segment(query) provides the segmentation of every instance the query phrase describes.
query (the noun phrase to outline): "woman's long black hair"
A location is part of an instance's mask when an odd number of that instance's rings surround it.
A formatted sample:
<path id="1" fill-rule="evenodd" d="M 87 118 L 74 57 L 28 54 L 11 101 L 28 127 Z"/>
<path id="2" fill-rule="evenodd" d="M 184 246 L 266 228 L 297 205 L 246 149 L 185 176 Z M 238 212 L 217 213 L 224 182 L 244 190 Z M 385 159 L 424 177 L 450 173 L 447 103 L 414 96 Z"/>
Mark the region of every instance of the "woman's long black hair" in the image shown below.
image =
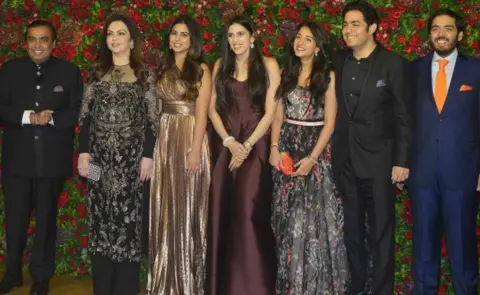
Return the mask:
<path id="1" fill-rule="evenodd" d="M 255 35 L 254 27 L 251 21 L 244 16 L 234 16 L 226 27 L 223 34 L 222 56 L 222 60 L 217 74 L 215 86 L 217 97 L 216 104 L 217 110 L 221 115 L 234 106 L 233 101 L 234 103 L 231 80 L 233 79 L 236 67 L 235 54 L 230 47 L 228 40 L 228 31 L 231 25 L 236 24 L 243 26 L 251 35 Z M 248 93 L 254 107 L 260 110 L 264 110 L 266 95 L 269 83 L 268 76 L 261 51 L 259 42 L 256 38 L 254 42 L 254 47 L 249 49 L 248 66 Z"/>
<path id="2" fill-rule="evenodd" d="M 311 94 L 311 99 L 310 104 L 313 106 L 314 110 L 318 110 L 324 102 L 324 95 L 329 86 L 330 80 L 330 73 L 333 68 L 331 60 L 331 56 L 329 46 L 328 36 L 324 29 L 318 24 L 314 22 L 305 22 L 297 26 L 296 32 L 293 36 L 295 39 L 301 28 L 306 27 L 310 30 L 315 40 L 316 45 L 319 49 L 318 55 L 313 58 L 312 68 L 310 76 L 310 82 L 308 88 Z M 285 103 L 287 103 L 286 96 L 297 87 L 298 82 L 298 78 L 301 72 L 302 66 L 300 58 L 295 55 L 294 46 L 294 39 L 292 39 L 285 59 L 284 68 L 281 77 L 281 83 L 277 91 L 276 99 L 283 99 Z"/>

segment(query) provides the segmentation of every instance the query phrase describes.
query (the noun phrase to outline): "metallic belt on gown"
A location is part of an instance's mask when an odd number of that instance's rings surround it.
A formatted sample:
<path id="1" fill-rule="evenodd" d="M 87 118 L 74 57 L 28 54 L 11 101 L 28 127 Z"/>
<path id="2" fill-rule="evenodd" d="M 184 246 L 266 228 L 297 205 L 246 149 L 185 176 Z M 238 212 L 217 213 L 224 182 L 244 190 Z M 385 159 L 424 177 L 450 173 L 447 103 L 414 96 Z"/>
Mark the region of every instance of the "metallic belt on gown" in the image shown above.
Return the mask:
<path id="1" fill-rule="evenodd" d="M 166 100 L 162 101 L 162 112 L 168 114 L 192 115 L 196 114 L 195 113 L 195 104 L 190 102 L 180 101 L 164 101 Z"/>

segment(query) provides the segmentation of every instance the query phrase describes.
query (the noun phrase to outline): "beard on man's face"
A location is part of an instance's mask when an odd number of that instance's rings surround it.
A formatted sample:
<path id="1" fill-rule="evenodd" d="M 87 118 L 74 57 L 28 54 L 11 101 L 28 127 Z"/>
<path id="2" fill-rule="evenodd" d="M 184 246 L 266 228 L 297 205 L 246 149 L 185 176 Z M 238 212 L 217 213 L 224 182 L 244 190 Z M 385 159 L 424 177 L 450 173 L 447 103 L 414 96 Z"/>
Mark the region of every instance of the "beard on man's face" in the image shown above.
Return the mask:
<path id="1" fill-rule="evenodd" d="M 430 38 L 430 44 L 437 54 L 443 57 L 447 56 L 454 51 L 457 46 L 458 42 L 458 34 L 451 39 L 447 37 L 443 36 L 440 36 L 434 39 L 433 42 Z"/>

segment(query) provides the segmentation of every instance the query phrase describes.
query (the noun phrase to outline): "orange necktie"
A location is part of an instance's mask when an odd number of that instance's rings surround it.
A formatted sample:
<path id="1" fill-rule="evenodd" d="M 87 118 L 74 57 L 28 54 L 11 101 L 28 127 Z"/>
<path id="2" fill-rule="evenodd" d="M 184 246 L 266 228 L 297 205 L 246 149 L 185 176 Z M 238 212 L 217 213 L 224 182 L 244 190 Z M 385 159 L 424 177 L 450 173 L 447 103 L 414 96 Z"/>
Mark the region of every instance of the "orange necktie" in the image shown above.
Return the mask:
<path id="1" fill-rule="evenodd" d="M 441 59 L 436 61 L 439 65 L 439 69 L 437 73 L 436 78 L 434 96 L 437 107 L 439 114 L 442 110 L 447 96 L 447 76 L 445 70 L 445 68 L 449 61 Z"/>

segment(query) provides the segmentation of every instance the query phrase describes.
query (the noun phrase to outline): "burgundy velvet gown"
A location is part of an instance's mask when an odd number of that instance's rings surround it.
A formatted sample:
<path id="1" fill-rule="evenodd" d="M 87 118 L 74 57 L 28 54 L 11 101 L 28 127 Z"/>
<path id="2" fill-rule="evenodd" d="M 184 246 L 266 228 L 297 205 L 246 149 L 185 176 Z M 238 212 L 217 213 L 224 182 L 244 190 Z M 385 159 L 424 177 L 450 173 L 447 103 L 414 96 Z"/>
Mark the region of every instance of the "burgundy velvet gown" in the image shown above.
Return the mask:
<path id="1" fill-rule="evenodd" d="M 228 168 L 231 158 L 231 152 L 222 145 L 222 140 L 216 133 L 212 131 L 212 153 L 214 162 L 211 191 L 210 225 L 209 243 L 207 253 L 207 295 L 270 295 L 275 294 L 275 283 L 276 261 L 273 232 L 270 224 L 272 192 L 272 181 L 270 165 L 268 161 L 269 153 L 269 131 L 254 146 L 248 157 L 239 168 L 230 173 Z M 252 133 L 263 116 L 263 111 L 257 111 L 252 108 L 252 104 L 247 94 L 247 83 L 236 80 L 232 78 L 230 83 L 236 103 L 236 108 L 232 108 L 222 119 L 227 132 L 239 142 L 243 143 Z"/>

